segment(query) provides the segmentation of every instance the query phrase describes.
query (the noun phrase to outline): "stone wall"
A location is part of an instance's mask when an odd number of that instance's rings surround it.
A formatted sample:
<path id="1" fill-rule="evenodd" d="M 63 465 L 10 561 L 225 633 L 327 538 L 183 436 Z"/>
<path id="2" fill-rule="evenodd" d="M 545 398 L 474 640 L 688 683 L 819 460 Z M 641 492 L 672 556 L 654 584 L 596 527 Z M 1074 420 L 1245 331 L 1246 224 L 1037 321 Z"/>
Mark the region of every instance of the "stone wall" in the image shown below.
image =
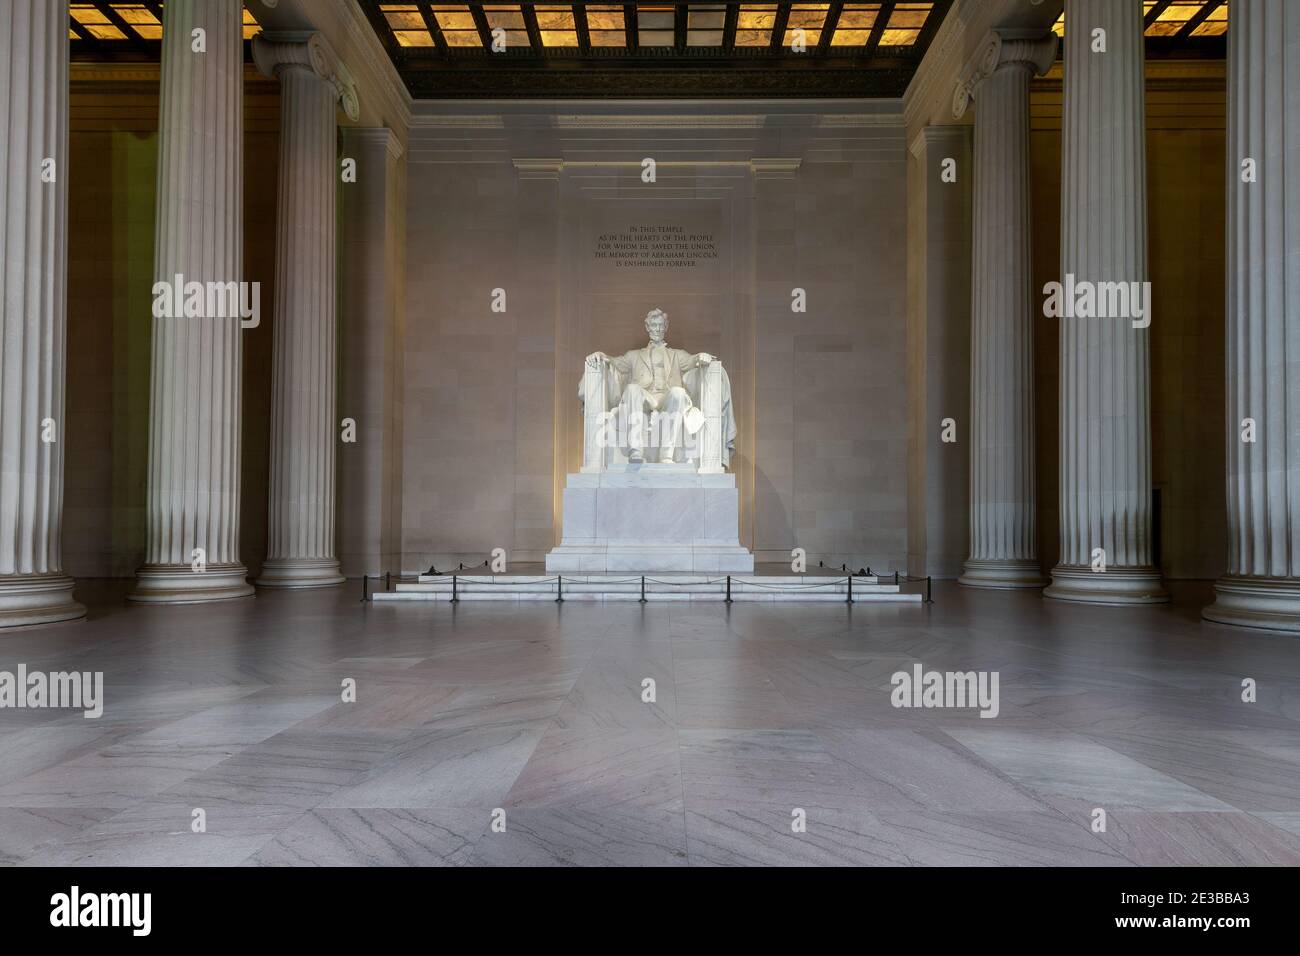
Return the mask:
<path id="1" fill-rule="evenodd" d="M 505 547 L 514 560 L 539 560 L 558 539 L 563 477 L 579 465 L 581 423 L 576 391 L 583 356 L 592 351 L 620 352 L 643 344 L 644 312 L 657 305 L 670 313 L 670 345 L 718 354 L 729 371 L 741 434 L 733 465 L 741 495 L 741 539 L 762 560 L 787 560 L 794 546 L 827 563 L 902 567 L 906 549 L 906 400 L 903 369 L 905 276 L 905 148 L 896 103 L 642 104 L 633 110 L 598 104 L 418 104 L 409 137 L 403 567 L 480 562 L 494 547 Z M 687 266 L 619 265 L 599 255 L 598 242 L 642 229 L 713 249 Z M 807 312 L 791 312 L 793 289 L 806 292 Z M 645 158 L 656 160 L 655 182 L 642 179 Z M 491 310 L 496 288 L 505 291 L 505 312 Z"/>

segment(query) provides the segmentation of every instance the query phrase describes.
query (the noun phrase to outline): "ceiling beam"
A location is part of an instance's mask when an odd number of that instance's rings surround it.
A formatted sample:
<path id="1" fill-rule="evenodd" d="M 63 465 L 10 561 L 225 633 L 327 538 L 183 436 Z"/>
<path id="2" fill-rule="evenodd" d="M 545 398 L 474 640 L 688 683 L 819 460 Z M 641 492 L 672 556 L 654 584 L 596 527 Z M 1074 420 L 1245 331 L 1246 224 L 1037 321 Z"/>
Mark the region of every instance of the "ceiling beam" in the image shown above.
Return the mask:
<path id="1" fill-rule="evenodd" d="M 725 12 L 723 36 L 723 49 L 729 53 L 734 52 L 739 9 L 738 5 L 728 4 Z"/>
<path id="2" fill-rule="evenodd" d="M 483 50 L 490 52 L 492 44 L 491 27 L 481 6 L 472 3 L 469 8 L 478 32 Z"/>
<path id="3" fill-rule="evenodd" d="M 625 26 L 626 44 L 628 51 L 635 51 L 639 49 L 639 35 L 637 15 L 637 8 L 635 3 L 623 3 Z"/>
<path id="4" fill-rule="evenodd" d="M 1144 18 L 1144 31 L 1149 28 L 1158 18 L 1171 4 L 1173 0 L 1158 0 L 1155 4 L 1146 14 Z"/>
<path id="5" fill-rule="evenodd" d="M 885 0 L 880 6 L 875 20 L 864 52 L 867 57 L 874 56 L 878 50 L 883 33 L 889 20 L 892 16 L 894 4 L 891 0 Z"/>
<path id="6" fill-rule="evenodd" d="M 821 32 L 817 49 L 818 55 L 825 55 L 830 47 L 832 38 L 843 8 L 843 2 L 831 2 Z"/>
<path id="7" fill-rule="evenodd" d="M 1184 25 L 1176 35 L 1179 39 L 1185 39 L 1191 37 L 1193 31 L 1202 24 L 1215 9 L 1222 5 L 1222 0 L 1213 0 L 1204 4 Z"/>
<path id="8" fill-rule="evenodd" d="M 911 49 L 921 51 L 922 56 L 938 30 L 955 0 L 937 0 L 932 7 L 913 44 Z M 1058 57 L 1060 55 L 1058 46 Z"/>
<path id="9" fill-rule="evenodd" d="M 96 50 L 100 50 L 100 42 L 88 29 L 77 21 L 73 16 L 69 15 L 70 28 L 77 34 L 78 41 L 86 44 L 89 49 Z"/>
<path id="10" fill-rule="evenodd" d="M 132 48 L 139 52 L 148 52 L 149 48 L 146 43 L 120 15 L 113 7 L 103 0 L 94 0 L 94 7 L 108 19 L 110 23 L 122 33 Z"/>
<path id="11" fill-rule="evenodd" d="M 542 55 L 544 51 L 544 46 L 535 10 L 532 3 L 521 3 L 521 9 L 526 29 L 529 39 L 530 48 L 534 54 Z"/>
<path id="12" fill-rule="evenodd" d="M 710 62 L 708 56 L 691 57 L 689 64 L 674 56 L 616 57 L 547 56 L 506 58 L 462 57 L 441 58 L 432 55 L 408 59 L 403 74 L 415 98 L 562 98 L 657 97 L 696 99 L 703 97 L 889 97 L 901 97 L 914 71 L 915 61 L 892 56 L 879 57 L 867 67 L 843 57 L 831 62 L 810 56 L 748 56 L 742 66 Z M 466 70 L 465 62 L 483 65 Z"/>
<path id="13" fill-rule="evenodd" d="M 580 51 L 585 55 L 591 51 L 589 26 L 586 14 L 586 3 L 573 3 L 572 8 Z"/>
<path id="14" fill-rule="evenodd" d="M 362 10 L 379 40 L 384 47 L 398 71 L 402 69 L 405 58 L 404 48 L 398 42 L 393 30 L 377 4 L 366 2 L 360 4 Z"/>
<path id="15" fill-rule="evenodd" d="M 448 45 L 430 5 L 429 0 L 416 0 L 418 9 L 427 30 L 433 39 L 434 45 L 442 54 L 446 54 L 448 50 Z"/>
<path id="16" fill-rule="evenodd" d="M 779 52 L 784 44 L 784 36 L 788 23 L 791 5 L 788 1 L 778 4 L 772 35 L 770 39 L 770 49 L 774 52 Z"/>

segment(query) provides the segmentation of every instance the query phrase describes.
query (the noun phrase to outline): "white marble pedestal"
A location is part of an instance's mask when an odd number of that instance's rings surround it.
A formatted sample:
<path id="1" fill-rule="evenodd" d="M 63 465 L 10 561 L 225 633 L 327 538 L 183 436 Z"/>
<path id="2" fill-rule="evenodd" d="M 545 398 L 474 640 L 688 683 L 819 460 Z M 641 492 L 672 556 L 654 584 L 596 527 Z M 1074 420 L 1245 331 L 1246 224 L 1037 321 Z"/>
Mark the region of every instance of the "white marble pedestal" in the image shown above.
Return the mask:
<path id="1" fill-rule="evenodd" d="M 564 492 L 562 542 L 545 556 L 546 572 L 640 572 L 753 573 L 753 554 L 740 545 L 738 537 L 738 492 L 733 474 L 699 474 L 693 464 L 647 464 L 589 474 L 569 474 Z"/>

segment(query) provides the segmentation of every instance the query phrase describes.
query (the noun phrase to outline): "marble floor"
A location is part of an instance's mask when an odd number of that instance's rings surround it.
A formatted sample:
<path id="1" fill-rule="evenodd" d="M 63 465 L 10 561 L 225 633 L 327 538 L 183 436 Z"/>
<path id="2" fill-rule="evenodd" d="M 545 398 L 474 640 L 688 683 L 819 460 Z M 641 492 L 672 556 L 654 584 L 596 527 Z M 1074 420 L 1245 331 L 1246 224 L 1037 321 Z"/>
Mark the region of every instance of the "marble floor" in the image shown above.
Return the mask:
<path id="1" fill-rule="evenodd" d="M 1083 865 L 1300 864 L 1300 640 L 1201 623 L 1206 585 L 1179 586 L 1173 607 L 1118 610 L 1060 605 L 1030 593 L 979 592 L 939 583 L 931 606 L 490 604 L 361 605 L 359 582 L 324 591 L 279 593 L 208 607 L 127 607 L 123 582 L 88 582 L 78 590 L 91 615 L 85 622 L 0 634 L 0 670 L 103 671 L 104 716 L 49 709 L 0 709 L 0 862 L 9 865 L 604 865 L 949 865 Z M 917 662 L 927 670 L 998 672 L 1001 712 L 988 720 L 972 709 L 894 709 L 889 677 Z M 1257 701 L 1240 700 L 1245 677 L 1257 682 Z M 356 682 L 356 702 L 340 700 L 346 678 Z M 1096 808 L 1106 810 L 1106 832 L 1092 831 Z M 655 702 L 641 700 L 646 678 L 655 680 Z M 202 809 L 207 832 L 193 833 L 194 810 Z M 796 808 L 806 814 L 806 829 L 795 833 Z"/>

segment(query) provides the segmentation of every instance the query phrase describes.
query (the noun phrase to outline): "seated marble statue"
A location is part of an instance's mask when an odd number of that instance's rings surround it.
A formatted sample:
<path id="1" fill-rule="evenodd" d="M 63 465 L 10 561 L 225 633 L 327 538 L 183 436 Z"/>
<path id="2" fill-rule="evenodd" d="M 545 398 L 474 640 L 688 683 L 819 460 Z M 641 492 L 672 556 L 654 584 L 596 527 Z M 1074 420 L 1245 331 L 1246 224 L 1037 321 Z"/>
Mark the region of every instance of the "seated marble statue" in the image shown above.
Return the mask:
<path id="1" fill-rule="evenodd" d="M 662 310 L 654 309 L 647 314 L 644 325 L 650 341 L 645 346 L 614 357 L 596 351 L 585 359 L 589 368 L 598 369 L 605 363 L 617 374 L 611 385 L 611 409 L 620 423 L 626 423 L 626 439 L 619 442 L 630 463 L 637 464 L 647 460 L 647 439 L 658 440 L 658 462 L 666 463 L 676 462 L 683 453 L 691 435 L 698 432 L 703 417 L 696 407 L 691 394 L 699 395 L 699 377 L 702 369 L 717 360 L 712 355 L 668 347 L 666 340 L 668 317 Z M 735 424 L 731 412 L 730 389 L 724 369 L 723 468 L 734 444 Z"/>

